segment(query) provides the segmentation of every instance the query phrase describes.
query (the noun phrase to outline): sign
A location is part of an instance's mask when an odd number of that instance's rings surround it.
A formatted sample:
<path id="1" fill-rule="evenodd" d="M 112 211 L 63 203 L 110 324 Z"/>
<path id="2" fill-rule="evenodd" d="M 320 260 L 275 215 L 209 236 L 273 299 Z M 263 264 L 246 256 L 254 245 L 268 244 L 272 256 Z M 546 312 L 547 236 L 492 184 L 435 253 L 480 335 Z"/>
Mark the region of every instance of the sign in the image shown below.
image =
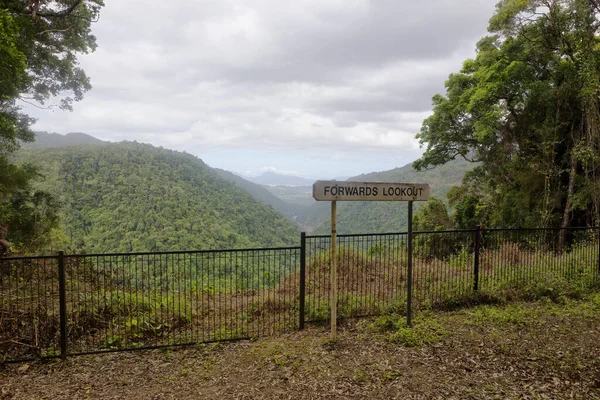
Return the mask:
<path id="1" fill-rule="evenodd" d="M 430 195 L 430 188 L 428 184 L 393 183 L 373 182 L 330 181 L 316 181 L 313 185 L 313 198 L 318 201 L 331 201 L 331 234 L 330 293 L 331 297 L 330 302 L 331 311 L 330 313 L 332 340 L 336 340 L 337 336 L 337 287 L 336 224 L 336 201 L 408 201 L 408 255 L 407 262 L 408 266 L 407 293 L 407 325 L 412 327 L 412 254 L 413 234 L 412 230 L 413 208 L 413 201 L 426 201 Z"/>
<path id="2" fill-rule="evenodd" d="M 316 181 L 313 185 L 313 196 L 315 200 L 320 201 L 426 201 L 430 195 L 430 188 L 428 184 L 394 183 L 372 182 L 329 181 Z"/>

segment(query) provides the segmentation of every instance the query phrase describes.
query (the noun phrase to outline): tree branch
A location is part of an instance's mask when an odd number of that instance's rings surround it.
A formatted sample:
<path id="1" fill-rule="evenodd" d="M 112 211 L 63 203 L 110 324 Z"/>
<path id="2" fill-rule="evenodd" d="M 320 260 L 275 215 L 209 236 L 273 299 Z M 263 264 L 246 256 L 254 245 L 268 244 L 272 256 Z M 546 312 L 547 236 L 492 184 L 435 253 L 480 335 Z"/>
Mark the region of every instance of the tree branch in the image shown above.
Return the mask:
<path id="1" fill-rule="evenodd" d="M 63 33 L 72 30 L 72 27 L 68 27 L 70 28 L 62 29 L 50 29 L 43 31 L 37 33 L 37 35 L 42 35 L 46 33 Z"/>
<path id="2" fill-rule="evenodd" d="M 84 1 L 82 0 L 77 0 L 68 8 L 62 11 L 58 12 L 44 12 L 40 13 L 34 12 L 37 10 L 32 9 L 32 16 L 35 18 L 36 15 L 40 17 L 49 18 L 59 18 L 67 16 L 71 14 L 75 9 L 78 6 Z"/>
<path id="3" fill-rule="evenodd" d="M 55 105 L 43 106 L 38 105 L 32 102 L 26 100 L 22 97 L 19 96 L 18 99 L 23 102 L 27 104 L 31 105 L 39 109 L 43 109 L 46 110 L 51 109 L 55 107 Z"/>

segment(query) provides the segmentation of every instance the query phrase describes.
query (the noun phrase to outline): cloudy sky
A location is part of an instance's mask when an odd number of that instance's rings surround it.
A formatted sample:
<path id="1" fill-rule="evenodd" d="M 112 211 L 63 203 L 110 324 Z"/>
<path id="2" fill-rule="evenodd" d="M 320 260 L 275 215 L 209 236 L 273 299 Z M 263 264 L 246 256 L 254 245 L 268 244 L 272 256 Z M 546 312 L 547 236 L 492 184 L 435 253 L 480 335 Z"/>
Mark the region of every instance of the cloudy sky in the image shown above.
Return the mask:
<path id="1" fill-rule="evenodd" d="M 80 131 L 110 141 L 133 140 L 193 153 L 212 166 L 254 175 L 266 170 L 275 170 L 312 178 L 329 178 L 385 170 L 401 166 L 418 158 L 421 153 L 414 136 L 431 110 L 431 96 L 442 91 L 448 74 L 459 70 L 463 60 L 475 56 L 475 43 L 483 36 L 497 0 L 201 0 L 107 0 L 99 21 L 93 27 L 99 46 L 95 53 L 81 57 L 81 64 L 92 80 L 93 88 L 73 111 L 26 109 L 38 119 L 35 129 L 61 133 Z"/>

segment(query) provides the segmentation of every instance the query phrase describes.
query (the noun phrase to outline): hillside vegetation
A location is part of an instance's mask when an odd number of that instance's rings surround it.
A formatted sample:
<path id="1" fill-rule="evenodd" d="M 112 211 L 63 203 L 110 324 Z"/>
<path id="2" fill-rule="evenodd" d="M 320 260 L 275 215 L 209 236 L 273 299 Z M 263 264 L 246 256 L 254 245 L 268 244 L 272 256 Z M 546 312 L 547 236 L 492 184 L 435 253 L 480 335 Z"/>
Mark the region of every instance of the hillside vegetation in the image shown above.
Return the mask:
<path id="1" fill-rule="evenodd" d="M 272 207 L 276 210 L 284 214 L 290 218 L 292 218 L 300 212 L 301 207 L 300 207 L 274 195 L 271 191 L 259 184 L 254 183 L 239 176 L 229 171 L 216 168 L 212 169 L 221 177 L 226 180 L 231 182 L 245 190 L 257 200 Z"/>
<path id="2" fill-rule="evenodd" d="M 67 250 L 91 252 L 182 250 L 286 245 L 296 241 L 298 232 L 295 225 L 275 210 L 259 202 L 243 189 L 224 179 L 199 159 L 191 155 L 142 144 L 125 142 L 117 144 L 23 149 L 18 156 L 19 162 L 30 162 L 45 172 L 45 179 L 38 185 L 57 196 L 61 204 L 62 231 Z"/>

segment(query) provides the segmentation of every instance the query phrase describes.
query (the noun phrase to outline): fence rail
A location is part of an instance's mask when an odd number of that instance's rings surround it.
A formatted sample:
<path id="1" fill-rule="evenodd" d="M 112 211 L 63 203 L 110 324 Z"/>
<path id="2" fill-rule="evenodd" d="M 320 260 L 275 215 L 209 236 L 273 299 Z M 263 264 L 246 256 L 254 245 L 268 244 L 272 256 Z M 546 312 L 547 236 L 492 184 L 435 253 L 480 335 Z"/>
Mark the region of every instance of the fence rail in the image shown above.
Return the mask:
<path id="1" fill-rule="evenodd" d="M 61 253 L 52 256 L 0 258 L 0 363 L 83 354 L 173 346 L 274 335 L 304 328 L 304 323 L 329 320 L 331 241 L 329 236 L 310 236 L 303 233 L 298 247 L 177 252 L 72 255 Z M 534 298 L 538 296 L 576 295 L 580 291 L 597 288 L 600 275 L 600 228 L 572 228 L 567 230 L 565 243 L 561 246 L 560 229 L 477 229 L 470 230 L 413 232 L 412 275 L 408 271 L 409 250 L 407 233 L 337 235 L 338 316 L 342 318 L 408 312 L 408 285 L 412 284 L 412 309 L 453 307 L 475 301 L 478 297 L 499 298 Z"/>

